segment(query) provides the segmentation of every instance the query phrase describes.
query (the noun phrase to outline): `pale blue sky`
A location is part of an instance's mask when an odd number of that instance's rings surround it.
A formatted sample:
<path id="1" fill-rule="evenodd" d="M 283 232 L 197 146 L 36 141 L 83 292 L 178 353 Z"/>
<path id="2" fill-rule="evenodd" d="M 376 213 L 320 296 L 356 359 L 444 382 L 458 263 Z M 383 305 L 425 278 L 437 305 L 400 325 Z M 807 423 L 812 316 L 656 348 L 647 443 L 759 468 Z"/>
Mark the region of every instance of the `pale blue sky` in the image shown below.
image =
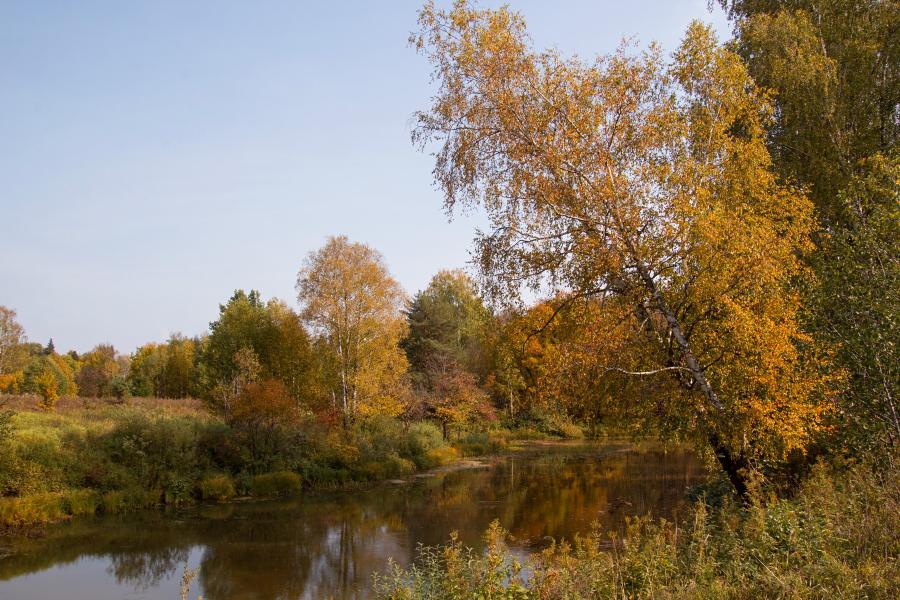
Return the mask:
<path id="1" fill-rule="evenodd" d="M 128 353 L 142 342 L 164 340 L 171 332 L 202 333 L 217 314 L 217 306 L 238 287 L 259 289 L 264 297 L 279 296 L 295 306 L 294 280 L 302 258 L 332 234 L 344 234 L 380 249 L 394 275 L 410 294 L 421 288 L 438 269 L 465 266 L 478 215 L 448 223 L 431 180 L 431 157 L 418 153 L 408 140 L 411 113 L 427 107 L 430 92 L 428 63 L 406 44 L 421 2 L 253 2 L 0 0 L 0 304 L 15 308 L 30 340 L 44 342 L 52 336 L 58 349 L 83 351 L 105 341 Z M 559 1 L 509 1 L 527 19 L 534 43 L 588 56 L 612 51 L 624 35 L 672 49 L 692 18 L 714 23 L 724 39 L 729 29 L 720 11 L 709 13 L 706 0 Z"/>

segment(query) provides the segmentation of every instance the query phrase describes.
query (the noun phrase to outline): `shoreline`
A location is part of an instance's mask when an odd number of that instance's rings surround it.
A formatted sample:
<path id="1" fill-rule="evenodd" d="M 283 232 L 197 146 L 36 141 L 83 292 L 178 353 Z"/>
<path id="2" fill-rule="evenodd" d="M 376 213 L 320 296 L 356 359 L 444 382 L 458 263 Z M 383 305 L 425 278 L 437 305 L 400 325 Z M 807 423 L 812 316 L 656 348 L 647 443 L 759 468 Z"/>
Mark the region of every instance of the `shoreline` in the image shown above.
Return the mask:
<path id="1" fill-rule="evenodd" d="M 309 496 L 358 492 L 384 485 L 407 485 L 417 480 L 435 477 L 463 470 L 489 468 L 489 460 L 523 451 L 525 446 L 545 446 L 582 445 L 589 442 L 583 441 L 526 439 L 518 441 L 500 452 L 458 458 L 446 464 L 414 471 L 403 477 L 392 477 L 363 481 L 344 482 L 339 484 L 310 484 L 297 494 L 278 496 L 260 496 L 246 495 L 236 496 L 223 501 L 212 501 L 196 500 L 175 505 L 167 505 L 163 502 L 128 508 L 119 511 L 103 512 L 99 505 L 93 513 L 62 514 L 56 518 L 40 522 L 0 528 L 0 540 L 31 539 L 45 537 L 49 528 L 58 527 L 77 519 L 96 519 L 104 516 L 119 515 L 147 511 L 161 512 L 185 510 L 203 507 L 225 506 L 232 504 L 262 503 L 281 500 L 285 501 Z M 21 501 L 33 501 L 39 498 L 64 502 L 67 496 L 82 494 L 101 496 L 101 492 L 86 487 L 73 490 L 47 493 L 21 497 Z"/>

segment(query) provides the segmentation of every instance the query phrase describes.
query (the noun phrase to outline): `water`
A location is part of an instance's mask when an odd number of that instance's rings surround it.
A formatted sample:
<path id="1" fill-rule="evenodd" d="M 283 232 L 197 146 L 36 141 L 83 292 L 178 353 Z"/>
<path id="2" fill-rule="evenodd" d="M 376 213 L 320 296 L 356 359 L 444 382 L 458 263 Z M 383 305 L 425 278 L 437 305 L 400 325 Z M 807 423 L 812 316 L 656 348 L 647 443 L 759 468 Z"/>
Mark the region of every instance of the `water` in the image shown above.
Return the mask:
<path id="1" fill-rule="evenodd" d="M 550 539 L 569 539 L 598 521 L 604 530 L 621 530 L 626 516 L 650 514 L 673 518 L 683 509 L 685 488 L 704 479 L 704 468 L 690 451 L 615 443 L 589 446 L 532 446 L 522 452 L 486 460 L 481 464 L 351 492 L 319 493 L 288 501 L 232 503 L 167 513 L 148 511 L 130 515 L 78 520 L 49 529 L 43 538 L 0 540 L 0 600 L 89 600 L 123 599 L 178 600 L 183 566 L 201 567 L 189 598 L 202 594 L 206 600 L 237 599 L 364 598 L 373 572 L 386 570 L 389 557 L 405 566 L 414 559 L 417 544 L 440 544 L 456 529 L 464 543 L 478 547 L 482 533 L 495 518 L 513 534 L 512 548 L 523 554 L 546 545 Z"/>

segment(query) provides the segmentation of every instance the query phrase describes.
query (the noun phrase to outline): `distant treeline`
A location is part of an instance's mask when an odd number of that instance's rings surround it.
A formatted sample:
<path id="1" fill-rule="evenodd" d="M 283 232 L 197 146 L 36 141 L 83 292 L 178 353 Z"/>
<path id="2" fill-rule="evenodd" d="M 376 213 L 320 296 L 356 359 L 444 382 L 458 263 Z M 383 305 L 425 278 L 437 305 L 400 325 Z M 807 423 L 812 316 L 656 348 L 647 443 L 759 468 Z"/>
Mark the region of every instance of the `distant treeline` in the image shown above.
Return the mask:
<path id="1" fill-rule="evenodd" d="M 569 428 L 561 398 L 547 391 L 546 369 L 553 358 L 551 337 L 541 340 L 533 334 L 552 309 L 549 302 L 526 311 L 496 313 L 486 306 L 473 281 L 461 271 L 440 271 L 425 289 L 408 299 L 373 249 L 338 236 L 310 255 L 298 276 L 299 312 L 280 299 L 263 300 L 258 291 L 237 290 L 219 309 L 219 317 L 202 337 L 173 334 L 167 342 L 145 344 L 128 355 L 105 343 L 86 353 L 58 353 L 51 339 L 46 345 L 28 342 L 11 309 L 0 307 L 5 334 L 0 362 L 0 393 L 40 395 L 42 406 L 50 411 L 60 396 L 200 398 L 214 411 L 229 419 L 236 410 L 248 410 L 243 401 L 251 392 L 256 401 L 314 414 L 337 423 L 381 414 L 406 420 L 437 419 L 446 428 L 495 422 L 499 414 L 515 422 L 524 420 L 548 430 Z"/>

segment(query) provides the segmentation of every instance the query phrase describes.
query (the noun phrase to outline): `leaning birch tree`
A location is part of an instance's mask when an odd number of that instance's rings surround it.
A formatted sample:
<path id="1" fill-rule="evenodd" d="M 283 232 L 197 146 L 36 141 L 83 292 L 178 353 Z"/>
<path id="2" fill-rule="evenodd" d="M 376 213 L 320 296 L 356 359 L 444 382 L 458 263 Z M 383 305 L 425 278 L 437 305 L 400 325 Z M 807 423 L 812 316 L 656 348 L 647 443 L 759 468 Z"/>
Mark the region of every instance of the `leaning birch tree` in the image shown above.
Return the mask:
<path id="1" fill-rule="evenodd" d="M 413 138 L 424 147 L 437 147 L 434 174 L 450 213 L 459 206 L 482 206 L 492 226 L 474 242 L 487 290 L 494 298 L 515 297 L 524 286 L 577 300 L 612 298 L 630 305 L 631 331 L 655 349 L 638 369 L 609 364 L 609 369 L 664 380 L 669 391 L 667 411 L 683 415 L 683 431 L 710 448 L 739 494 L 746 494 L 748 473 L 756 461 L 780 457 L 803 446 L 826 408 L 827 378 L 822 377 L 818 355 L 798 325 L 799 298 L 792 286 L 809 275 L 803 264 L 814 222 L 812 205 L 803 194 L 780 184 L 774 175 L 764 136 L 773 111 L 768 94 L 755 85 L 738 56 L 718 44 L 709 28 L 695 22 L 670 60 L 654 45 L 642 53 L 627 45 L 612 55 L 586 60 L 532 49 L 522 17 L 506 9 L 480 10 L 461 0 L 446 12 L 427 4 L 419 14 L 420 29 L 410 40 L 431 62 L 437 90 L 430 108 L 418 114 Z"/>

